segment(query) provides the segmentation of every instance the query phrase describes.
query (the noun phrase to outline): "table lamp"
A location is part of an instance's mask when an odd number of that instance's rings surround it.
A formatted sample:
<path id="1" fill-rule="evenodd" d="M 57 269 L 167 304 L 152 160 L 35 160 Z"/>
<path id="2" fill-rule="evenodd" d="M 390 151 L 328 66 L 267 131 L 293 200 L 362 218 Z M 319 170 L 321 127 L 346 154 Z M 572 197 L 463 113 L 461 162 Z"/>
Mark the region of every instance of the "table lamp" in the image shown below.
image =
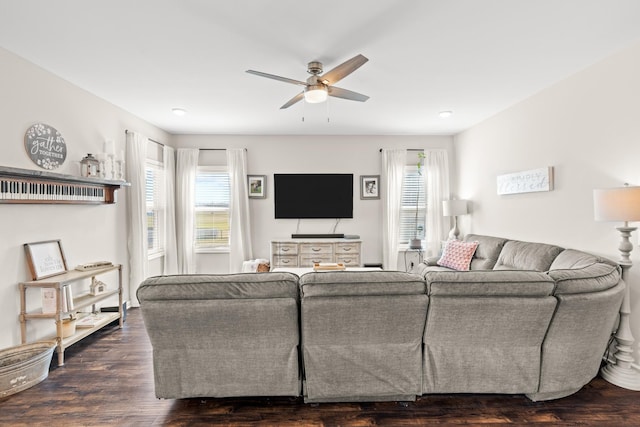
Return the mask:
<path id="1" fill-rule="evenodd" d="M 632 265 L 629 255 L 633 248 L 633 244 L 629 240 L 630 235 L 638 227 L 630 227 L 628 223 L 632 221 L 640 221 L 640 186 L 626 186 L 624 187 L 594 190 L 594 216 L 596 221 L 612 221 L 623 222 L 623 226 L 617 228 L 621 235 L 622 240 L 619 246 L 621 257 L 618 262 L 622 269 L 622 277 L 626 284 L 623 301 L 620 310 L 619 326 L 615 334 L 616 344 L 616 351 L 613 356 L 613 360 L 608 362 L 601 370 L 601 374 L 604 379 L 613 384 L 627 389 L 640 391 L 640 372 L 633 368 L 633 347 L 635 341 L 630 326 L 630 300 L 628 272 Z"/>
<path id="2" fill-rule="evenodd" d="M 449 240 L 458 240 L 459 230 L 457 224 L 457 216 L 464 215 L 468 213 L 468 202 L 465 200 L 445 200 L 442 202 L 443 206 L 443 216 L 453 217 L 454 223 L 453 227 L 449 233 Z"/>

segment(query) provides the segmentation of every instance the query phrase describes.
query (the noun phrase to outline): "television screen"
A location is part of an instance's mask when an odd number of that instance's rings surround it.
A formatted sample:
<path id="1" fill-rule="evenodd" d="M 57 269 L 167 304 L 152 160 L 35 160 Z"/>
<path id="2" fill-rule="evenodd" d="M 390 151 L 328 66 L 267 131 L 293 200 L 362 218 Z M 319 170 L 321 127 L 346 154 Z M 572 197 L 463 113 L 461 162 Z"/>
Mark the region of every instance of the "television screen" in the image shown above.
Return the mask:
<path id="1" fill-rule="evenodd" d="M 353 218 L 353 174 L 274 174 L 275 218 L 291 218 L 295 219 L 302 218 Z"/>

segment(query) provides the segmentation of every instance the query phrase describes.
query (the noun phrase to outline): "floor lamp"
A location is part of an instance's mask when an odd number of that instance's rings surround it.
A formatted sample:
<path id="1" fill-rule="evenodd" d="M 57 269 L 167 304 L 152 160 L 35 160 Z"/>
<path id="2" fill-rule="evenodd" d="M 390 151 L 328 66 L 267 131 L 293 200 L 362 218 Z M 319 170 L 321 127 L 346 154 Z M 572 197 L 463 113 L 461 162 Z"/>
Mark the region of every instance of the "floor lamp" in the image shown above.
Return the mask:
<path id="1" fill-rule="evenodd" d="M 616 385 L 627 389 L 640 391 L 640 372 L 633 367 L 633 349 L 635 341 L 630 326 L 630 297 L 628 272 L 632 265 L 630 254 L 634 246 L 629 240 L 630 235 L 638 227 L 630 227 L 628 223 L 632 221 L 640 221 L 640 187 L 625 186 L 625 187 L 606 189 L 594 189 L 594 216 L 596 221 L 615 221 L 624 223 L 623 227 L 617 227 L 622 239 L 618 249 L 622 257 L 618 262 L 622 269 L 622 278 L 627 283 L 621 308 L 618 328 L 615 334 L 616 348 L 612 361 L 608 361 L 601 371 L 602 377 L 609 382 Z"/>
<path id="2" fill-rule="evenodd" d="M 445 200 L 442 202 L 443 206 L 443 216 L 453 217 L 454 221 L 454 226 L 450 231 L 448 236 L 449 240 L 458 240 L 459 232 L 457 221 L 457 216 L 464 215 L 468 213 L 468 204 L 467 200 Z"/>

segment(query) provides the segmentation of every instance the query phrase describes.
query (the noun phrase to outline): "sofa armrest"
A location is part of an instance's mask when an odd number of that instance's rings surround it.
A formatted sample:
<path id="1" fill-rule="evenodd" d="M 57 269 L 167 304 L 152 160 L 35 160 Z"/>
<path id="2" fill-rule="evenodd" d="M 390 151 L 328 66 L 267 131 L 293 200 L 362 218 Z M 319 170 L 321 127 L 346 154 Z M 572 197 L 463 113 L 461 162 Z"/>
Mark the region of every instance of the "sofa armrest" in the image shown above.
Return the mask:
<path id="1" fill-rule="evenodd" d="M 425 277 L 427 284 L 428 295 L 467 296 L 548 296 L 553 294 L 555 283 L 546 273 L 533 271 L 511 270 L 489 271 L 427 271 Z"/>
<path id="2" fill-rule="evenodd" d="M 428 266 L 435 266 L 439 265 L 437 263 L 440 258 L 439 256 L 435 256 L 431 257 L 428 257 L 422 262 Z"/>

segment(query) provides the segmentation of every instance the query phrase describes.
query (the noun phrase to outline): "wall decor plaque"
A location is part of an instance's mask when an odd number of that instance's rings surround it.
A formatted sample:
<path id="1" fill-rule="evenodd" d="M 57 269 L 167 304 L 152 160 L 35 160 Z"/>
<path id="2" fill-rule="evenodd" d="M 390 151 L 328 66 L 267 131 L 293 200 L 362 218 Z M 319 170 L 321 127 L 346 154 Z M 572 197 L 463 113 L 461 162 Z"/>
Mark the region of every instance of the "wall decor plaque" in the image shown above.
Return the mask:
<path id="1" fill-rule="evenodd" d="M 38 123 L 33 125 L 26 131 L 24 139 L 25 149 L 30 158 L 35 164 L 44 169 L 51 170 L 55 169 L 62 165 L 66 159 L 67 151 L 65 140 L 60 133 L 54 128 L 46 124 Z"/>
<path id="2" fill-rule="evenodd" d="M 507 174 L 497 176 L 497 195 L 505 195 L 522 193 L 552 191 L 553 189 L 553 167 L 542 168 Z"/>

